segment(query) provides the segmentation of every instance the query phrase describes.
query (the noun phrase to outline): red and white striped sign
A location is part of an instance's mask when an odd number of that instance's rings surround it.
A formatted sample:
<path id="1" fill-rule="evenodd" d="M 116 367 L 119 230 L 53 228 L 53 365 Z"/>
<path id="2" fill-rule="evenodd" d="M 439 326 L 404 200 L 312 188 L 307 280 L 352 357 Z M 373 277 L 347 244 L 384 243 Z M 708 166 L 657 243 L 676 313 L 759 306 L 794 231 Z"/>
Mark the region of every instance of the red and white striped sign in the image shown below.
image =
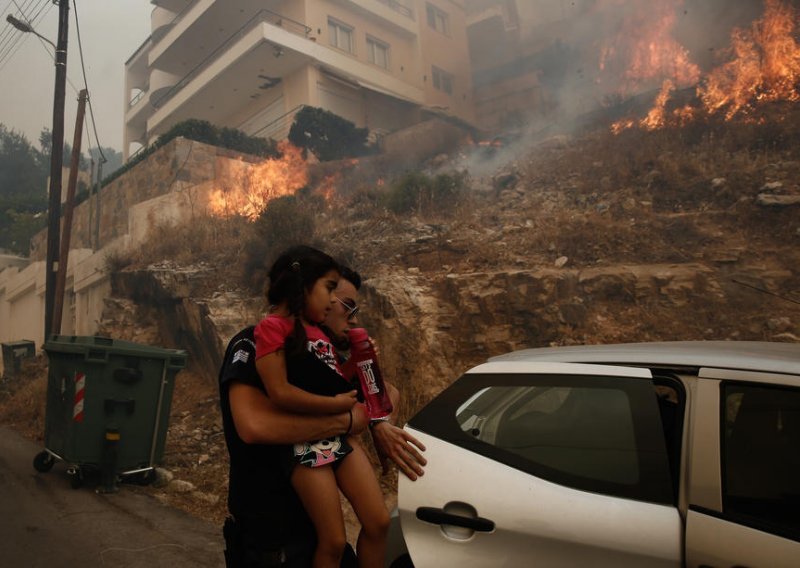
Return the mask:
<path id="1" fill-rule="evenodd" d="M 84 418 L 84 395 L 86 378 L 84 373 L 76 372 L 74 376 L 75 384 L 75 390 L 73 412 L 73 420 L 76 422 L 83 422 Z"/>

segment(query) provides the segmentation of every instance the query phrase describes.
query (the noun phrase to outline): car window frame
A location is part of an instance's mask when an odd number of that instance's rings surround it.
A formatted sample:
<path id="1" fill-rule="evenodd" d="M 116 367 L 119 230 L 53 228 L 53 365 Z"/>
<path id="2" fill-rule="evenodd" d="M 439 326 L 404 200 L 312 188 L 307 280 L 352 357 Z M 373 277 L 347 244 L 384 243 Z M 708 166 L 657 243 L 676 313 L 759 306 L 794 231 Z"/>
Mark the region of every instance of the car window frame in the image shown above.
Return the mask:
<path id="1" fill-rule="evenodd" d="M 409 421 L 409 426 L 472 452 L 526 473 L 559 485 L 612 497 L 671 506 L 676 505 L 663 431 L 652 378 L 615 376 L 611 370 L 608 375 L 584 375 L 577 372 L 568 374 L 554 373 L 493 373 L 489 370 L 479 373 L 468 373 L 456 381 Z M 607 388 L 624 390 L 630 399 L 640 478 L 636 485 L 626 485 L 574 475 L 532 462 L 512 452 L 475 438 L 462 430 L 456 418 L 456 410 L 478 391 L 488 386 L 547 386 L 551 385 L 581 388 Z"/>
<path id="2" fill-rule="evenodd" d="M 800 393 L 800 387 L 794 385 L 748 380 L 722 380 L 719 384 L 719 463 L 721 511 L 712 511 L 702 508 L 694 508 L 698 511 L 738 525 L 790 540 L 800 542 L 800 527 L 794 529 L 777 525 L 769 521 L 757 518 L 737 512 L 725 511 L 727 481 L 726 454 L 726 391 L 730 388 L 742 387 L 784 391 L 788 390 Z"/>

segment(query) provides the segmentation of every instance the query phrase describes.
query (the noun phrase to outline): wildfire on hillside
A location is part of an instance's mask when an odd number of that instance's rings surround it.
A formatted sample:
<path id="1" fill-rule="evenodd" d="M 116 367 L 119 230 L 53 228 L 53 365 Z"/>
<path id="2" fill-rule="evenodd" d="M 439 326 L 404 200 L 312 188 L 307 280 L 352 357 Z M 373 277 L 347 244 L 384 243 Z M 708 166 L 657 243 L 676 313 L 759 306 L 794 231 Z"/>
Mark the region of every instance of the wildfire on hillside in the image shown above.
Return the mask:
<path id="1" fill-rule="evenodd" d="M 708 113 L 724 112 L 727 120 L 739 113 L 747 113 L 753 104 L 764 102 L 800 100 L 798 85 L 800 78 L 800 47 L 794 37 L 797 21 L 797 15 L 793 7 L 782 0 L 765 0 L 765 13 L 763 18 L 753 23 L 749 29 L 738 29 L 733 31 L 731 49 L 734 59 L 714 70 L 698 92 Z"/>
<path id="2" fill-rule="evenodd" d="M 209 196 L 209 212 L 213 215 L 223 217 L 238 215 L 253 221 L 261 214 L 271 199 L 287 195 L 292 195 L 308 184 L 307 165 L 301 149 L 286 141 L 281 141 L 278 146 L 280 157 L 265 160 L 246 171 L 234 187 L 213 189 Z"/>
<path id="3" fill-rule="evenodd" d="M 800 100 L 800 47 L 796 39 L 797 14 L 793 6 L 784 0 L 764 0 L 765 9 L 762 17 L 746 28 L 735 28 L 731 35 L 731 44 L 724 54 L 728 60 L 714 69 L 700 80 L 696 90 L 698 105 L 668 109 L 672 94 L 681 83 L 675 80 L 676 73 L 663 81 L 661 90 L 647 116 L 640 119 L 627 118 L 612 124 L 612 130 L 615 134 L 632 127 L 651 130 L 670 125 L 681 125 L 700 115 L 721 115 L 727 120 L 738 118 L 747 120 L 756 106 L 767 102 L 786 101 L 795 102 Z M 635 51 L 647 54 L 662 48 L 667 53 L 689 53 L 685 50 L 676 52 L 673 41 L 667 40 L 661 48 L 658 41 L 664 41 L 663 27 L 657 27 L 658 32 L 648 41 L 640 41 Z M 652 78 L 652 74 L 639 72 L 639 66 L 633 65 L 630 69 L 631 77 Z M 680 69 L 694 69 L 693 64 L 682 56 L 675 61 Z M 669 21 L 661 18 L 661 22 Z"/>
<path id="4" fill-rule="evenodd" d="M 612 81 L 616 91 L 624 96 L 638 92 L 654 82 L 668 81 L 680 87 L 696 84 L 700 76 L 700 68 L 690 60 L 689 51 L 676 40 L 672 34 L 679 11 L 683 8 L 685 0 L 660 0 L 656 2 L 648 1 L 632 4 L 626 3 L 625 8 L 634 10 L 622 20 L 615 35 L 601 46 L 599 64 L 600 70 L 599 83 L 607 83 Z M 610 9 L 622 0 L 603 0 L 597 4 L 600 10 Z"/>

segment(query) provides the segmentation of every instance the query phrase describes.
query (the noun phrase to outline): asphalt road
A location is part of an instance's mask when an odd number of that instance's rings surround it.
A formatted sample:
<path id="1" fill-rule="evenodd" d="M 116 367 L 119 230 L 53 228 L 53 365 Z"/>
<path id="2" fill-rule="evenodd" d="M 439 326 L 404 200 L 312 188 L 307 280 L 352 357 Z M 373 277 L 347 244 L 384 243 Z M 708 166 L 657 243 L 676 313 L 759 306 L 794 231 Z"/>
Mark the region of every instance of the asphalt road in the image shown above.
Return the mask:
<path id="1" fill-rule="evenodd" d="M 151 568 L 224 567 L 222 538 L 218 527 L 166 506 L 149 496 L 123 484 L 115 494 L 98 494 L 90 484 L 77 490 L 71 488 L 65 464 L 57 462 L 49 473 L 37 473 L 32 466 L 33 457 L 43 448 L 22 438 L 12 431 L 0 426 L 0 565 L 33 567 L 78 567 Z"/>

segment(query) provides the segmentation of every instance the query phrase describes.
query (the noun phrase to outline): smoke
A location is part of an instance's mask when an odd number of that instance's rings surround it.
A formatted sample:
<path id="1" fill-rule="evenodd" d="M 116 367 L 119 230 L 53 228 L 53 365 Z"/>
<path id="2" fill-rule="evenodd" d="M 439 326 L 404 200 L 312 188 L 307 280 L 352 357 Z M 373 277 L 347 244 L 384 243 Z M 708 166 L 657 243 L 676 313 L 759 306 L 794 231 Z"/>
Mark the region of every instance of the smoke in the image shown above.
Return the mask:
<path id="1" fill-rule="evenodd" d="M 504 123 L 498 130 L 513 137 L 504 146 L 489 149 L 478 147 L 468 161 L 470 170 L 485 173 L 514 159 L 549 136 L 571 132 L 599 111 L 604 113 L 639 95 L 650 103 L 668 80 L 677 89 L 694 87 L 711 70 L 722 63 L 734 28 L 746 27 L 764 13 L 763 0 L 520 0 L 516 2 L 518 22 L 516 34 L 498 28 L 496 22 L 474 27 L 470 33 L 473 78 L 477 93 L 524 80 L 535 83 L 523 104 L 509 104 Z"/>

